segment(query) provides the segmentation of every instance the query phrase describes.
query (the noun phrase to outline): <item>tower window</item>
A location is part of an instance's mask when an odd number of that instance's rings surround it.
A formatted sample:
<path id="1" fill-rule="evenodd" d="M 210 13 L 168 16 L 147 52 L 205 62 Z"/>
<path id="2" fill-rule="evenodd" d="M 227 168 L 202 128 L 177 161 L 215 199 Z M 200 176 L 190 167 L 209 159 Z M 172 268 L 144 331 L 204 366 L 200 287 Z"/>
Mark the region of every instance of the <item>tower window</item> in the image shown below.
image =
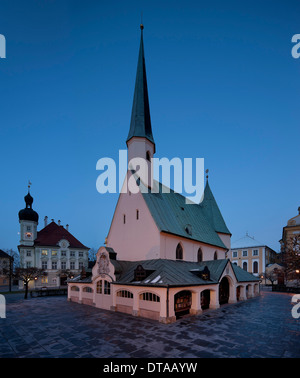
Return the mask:
<path id="1" fill-rule="evenodd" d="M 151 155 L 149 151 L 147 151 L 146 154 L 146 160 L 151 161 Z"/>
<path id="2" fill-rule="evenodd" d="M 136 213 L 136 218 L 138 221 L 139 217 L 139 210 L 137 208 Z"/>
<path id="3" fill-rule="evenodd" d="M 123 224 L 127 223 L 126 222 L 126 215 L 124 213 L 123 218 Z"/>
<path id="4" fill-rule="evenodd" d="M 215 251 L 214 254 L 214 260 L 217 260 L 218 258 L 217 251 Z"/>

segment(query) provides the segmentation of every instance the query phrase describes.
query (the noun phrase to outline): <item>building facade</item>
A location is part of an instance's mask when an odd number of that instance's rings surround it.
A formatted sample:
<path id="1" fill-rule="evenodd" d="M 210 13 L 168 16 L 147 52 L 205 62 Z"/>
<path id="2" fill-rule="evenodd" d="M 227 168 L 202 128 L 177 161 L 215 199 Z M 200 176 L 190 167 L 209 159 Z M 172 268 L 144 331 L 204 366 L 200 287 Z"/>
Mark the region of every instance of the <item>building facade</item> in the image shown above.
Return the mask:
<path id="1" fill-rule="evenodd" d="M 143 41 L 143 26 L 142 28 L 130 127 L 127 141 L 129 167 L 124 183 L 126 189 L 120 193 L 106 240 L 106 245 L 99 248 L 96 262 L 90 274 L 84 272 L 68 282 L 68 299 L 82 304 L 86 304 L 113 311 L 119 311 L 168 323 L 173 321 L 185 314 L 198 314 L 208 308 L 217 308 L 224 303 L 232 303 L 250 298 L 259 294 L 259 279 L 233 264 L 225 257 L 230 248 L 231 233 L 228 229 L 207 180 L 202 203 L 188 204 L 185 197 L 164 186 L 151 177 L 153 157 L 156 149 L 151 126 Z M 130 161 L 135 158 L 145 159 L 148 170 L 141 176 L 130 168 Z"/>
<path id="2" fill-rule="evenodd" d="M 230 252 L 229 257 L 232 263 L 235 264 L 244 270 L 256 276 L 260 276 L 265 274 L 266 268 L 268 265 L 273 264 L 278 261 L 278 254 L 272 249 L 266 245 L 256 240 L 252 237 L 247 234 L 244 237 L 232 243 Z"/>
<path id="3" fill-rule="evenodd" d="M 295 286 L 299 285 L 300 279 L 300 207 L 298 207 L 298 215 L 295 216 L 288 220 L 287 224 L 283 227 L 282 234 L 282 238 L 279 240 L 281 249 L 281 262 L 284 266 L 285 270 L 285 281 L 287 285 L 291 286 Z"/>
<path id="4" fill-rule="evenodd" d="M 32 209 L 33 197 L 29 193 L 24 197 L 26 207 L 19 212 L 20 234 L 20 243 L 18 247 L 20 258 L 20 268 L 27 268 L 35 267 L 41 269 L 46 273 L 35 281 L 30 282 L 30 287 L 57 287 L 65 285 L 68 277 L 73 276 L 88 266 L 88 256 L 89 248 L 84 245 L 69 232 L 69 226 L 64 227 L 59 220 L 57 224 L 53 219 L 48 225 L 48 217 L 44 218 L 44 227 L 39 231 L 37 230 L 39 217 L 37 212 Z"/>
<path id="5" fill-rule="evenodd" d="M 295 216 L 288 220 L 287 224 L 283 228 L 282 233 L 282 237 L 279 241 L 281 248 L 281 254 L 284 254 L 286 249 L 289 242 L 296 237 L 300 237 L 300 207 L 298 207 L 298 215 Z"/>
<path id="6" fill-rule="evenodd" d="M 0 286 L 7 285 L 9 284 L 9 279 L 7 274 L 10 269 L 12 268 L 11 263 L 12 265 L 12 257 L 2 250 L 0 250 Z"/>

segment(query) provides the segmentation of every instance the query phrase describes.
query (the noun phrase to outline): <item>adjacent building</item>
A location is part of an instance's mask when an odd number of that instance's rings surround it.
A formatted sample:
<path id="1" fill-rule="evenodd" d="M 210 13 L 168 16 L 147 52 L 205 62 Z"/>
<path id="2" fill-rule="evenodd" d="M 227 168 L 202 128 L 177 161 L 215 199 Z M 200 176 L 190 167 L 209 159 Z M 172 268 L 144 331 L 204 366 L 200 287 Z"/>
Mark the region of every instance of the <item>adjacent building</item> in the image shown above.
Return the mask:
<path id="1" fill-rule="evenodd" d="M 263 243 L 256 240 L 247 234 L 231 244 L 231 250 L 229 254 L 229 257 L 232 263 L 235 264 L 244 270 L 256 276 L 260 276 L 265 274 L 266 268 L 268 265 L 273 264 L 278 261 L 278 254 L 274 250 Z"/>
<path id="2" fill-rule="evenodd" d="M 279 241 L 281 248 L 281 252 L 283 256 L 285 252 L 285 251 L 288 246 L 289 242 L 296 237 L 300 238 L 300 207 L 298 207 L 298 215 L 295 216 L 288 220 L 287 224 L 283 228 L 282 233 L 282 237 Z"/>
<path id="3" fill-rule="evenodd" d="M 300 277 L 300 219 L 300 207 L 298 207 L 298 215 L 295 216 L 288 220 L 287 225 L 283 227 L 282 234 L 282 238 L 279 240 L 281 248 L 281 261 L 285 268 L 285 280 L 288 285 L 299 285 Z"/>
<path id="4" fill-rule="evenodd" d="M 44 270 L 47 273 L 35 281 L 30 283 L 30 287 L 58 287 L 66 284 L 67 278 L 79 272 L 84 268 L 88 268 L 88 256 L 89 248 L 84 245 L 69 232 L 69 226 L 64 227 L 59 220 L 57 224 L 53 219 L 48 225 L 48 217 L 44 218 L 44 227 L 39 231 L 37 230 L 39 218 L 38 213 L 32 209 L 33 198 L 28 190 L 28 194 L 24 198 L 26 207 L 19 212 L 20 234 L 20 243 L 18 247 L 20 258 L 20 267 L 25 268 L 36 267 Z"/>
<path id="5" fill-rule="evenodd" d="M 185 314 L 198 314 L 208 308 L 217 308 L 224 303 L 232 303 L 250 298 L 259 294 L 259 278 L 247 272 L 231 262 L 225 255 L 230 249 L 231 234 L 227 227 L 208 182 L 206 182 L 203 202 L 196 204 L 187 203 L 186 198 L 154 180 L 146 183 L 131 168 L 127 173 L 124 184 L 135 183 L 134 190 L 121 191 L 106 240 L 106 245 L 99 248 L 96 262 L 90 274 L 84 272 L 68 282 L 68 299 L 80 303 L 95 306 L 99 308 L 127 313 L 137 316 L 151 318 L 164 323 L 172 322 Z M 127 141 L 128 159 L 141 158 L 146 161 L 150 172 L 153 158 L 156 148 L 152 132 L 147 85 L 143 38 L 143 26 L 141 26 L 141 38 L 130 127 Z"/>
<path id="6" fill-rule="evenodd" d="M 7 273 L 11 267 L 12 260 L 13 260 L 11 256 L 2 250 L 0 250 L 0 286 L 7 285 L 9 284 L 9 279 L 7 275 Z"/>

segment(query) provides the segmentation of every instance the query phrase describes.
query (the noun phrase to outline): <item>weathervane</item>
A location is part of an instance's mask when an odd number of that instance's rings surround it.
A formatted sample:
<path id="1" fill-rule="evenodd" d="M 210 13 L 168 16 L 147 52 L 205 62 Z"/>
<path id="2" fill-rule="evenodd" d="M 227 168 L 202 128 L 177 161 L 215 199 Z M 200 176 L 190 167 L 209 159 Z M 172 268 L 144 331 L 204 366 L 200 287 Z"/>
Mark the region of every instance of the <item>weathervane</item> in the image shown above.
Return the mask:
<path id="1" fill-rule="evenodd" d="M 141 20 L 140 29 L 143 30 L 144 29 L 143 20 L 143 14 L 141 11 Z"/>

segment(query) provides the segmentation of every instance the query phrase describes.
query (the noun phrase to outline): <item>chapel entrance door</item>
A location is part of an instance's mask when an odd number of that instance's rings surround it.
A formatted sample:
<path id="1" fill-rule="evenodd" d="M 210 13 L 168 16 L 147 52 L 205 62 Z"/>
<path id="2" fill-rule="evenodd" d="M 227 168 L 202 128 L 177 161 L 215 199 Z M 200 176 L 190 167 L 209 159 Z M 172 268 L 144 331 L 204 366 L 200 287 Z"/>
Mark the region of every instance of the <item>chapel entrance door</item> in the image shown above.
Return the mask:
<path id="1" fill-rule="evenodd" d="M 219 304 L 221 305 L 227 303 L 228 303 L 229 297 L 229 282 L 227 278 L 225 277 L 223 277 L 219 285 Z"/>
<path id="2" fill-rule="evenodd" d="M 190 291 L 185 290 L 178 293 L 174 296 L 174 309 L 176 317 L 177 318 L 178 318 L 184 315 L 189 314 L 192 302 L 192 296 Z"/>

